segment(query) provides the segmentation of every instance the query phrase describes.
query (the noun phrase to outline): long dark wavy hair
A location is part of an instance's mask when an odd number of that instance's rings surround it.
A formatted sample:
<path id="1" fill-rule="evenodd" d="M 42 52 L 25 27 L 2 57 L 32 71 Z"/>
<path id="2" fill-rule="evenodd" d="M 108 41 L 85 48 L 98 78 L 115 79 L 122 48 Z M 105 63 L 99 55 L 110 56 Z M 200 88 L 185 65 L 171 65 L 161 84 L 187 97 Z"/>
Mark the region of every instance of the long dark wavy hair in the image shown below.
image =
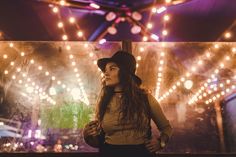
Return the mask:
<path id="1" fill-rule="evenodd" d="M 143 131 L 147 127 L 147 123 L 146 118 L 143 117 L 146 116 L 146 117 L 150 115 L 149 110 L 149 106 L 147 100 L 147 90 L 144 89 L 139 86 L 135 81 L 131 75 L 125 70 L 121 68 L 120 68 L 118 76 L 120 81 L 120 85 L 122 86 L 122 90 L 121 105 L 119 111 L 119 123 L 124 126 L 127 122 L 133 124 L 136 129 L 136 131 Z M 103 85 L 103 87 L 101 91 L 100 98 L 99 98 L 96 110 L 96 117 L 100 123 L 102 121 L 106 111 L 108 105 L 111 100 L 111 99 L 114 94 L 114 87 L 108 86 Z"/>

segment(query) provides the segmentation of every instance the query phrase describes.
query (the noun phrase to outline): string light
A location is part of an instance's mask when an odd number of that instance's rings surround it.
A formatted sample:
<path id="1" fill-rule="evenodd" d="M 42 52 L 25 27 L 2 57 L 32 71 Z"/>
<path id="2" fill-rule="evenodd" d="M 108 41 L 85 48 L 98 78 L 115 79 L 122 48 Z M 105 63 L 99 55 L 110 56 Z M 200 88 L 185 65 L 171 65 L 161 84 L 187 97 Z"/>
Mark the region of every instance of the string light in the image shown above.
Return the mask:
<path id="1" fill-rule="evenodd" d="M 166 36 L 168 35 L 168 31 L 167 30 L 163 30 L 162 33 L 165 37 Z"/>
<path id="2" fill-rule="evenodd" d="M 69 20 L 69 21 L 71 24 L 75 23 L 75 18 L 74 17 L 70 17 Z"/>

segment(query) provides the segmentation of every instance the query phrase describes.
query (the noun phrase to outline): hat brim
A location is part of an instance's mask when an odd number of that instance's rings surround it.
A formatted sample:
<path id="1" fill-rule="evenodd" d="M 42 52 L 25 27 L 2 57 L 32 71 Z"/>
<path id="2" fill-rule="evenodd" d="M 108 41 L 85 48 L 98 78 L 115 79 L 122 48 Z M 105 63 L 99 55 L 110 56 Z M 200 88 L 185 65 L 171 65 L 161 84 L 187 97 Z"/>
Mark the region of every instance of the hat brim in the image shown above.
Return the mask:
<path id="1" fill-rule="evenodd" d="M 112 62 L 116 63 L 116 61 L 111 58 L 102 58 L 98 60 L 97 63 L 98 66 L 101 70 L 103 73 L 105 70 L 106 64 Z M 136 75 L 134 74 L 130 75 L 133 76 L 135 82 L 139 85 L 141 85 L 142 84 L 142 80 Z"/>

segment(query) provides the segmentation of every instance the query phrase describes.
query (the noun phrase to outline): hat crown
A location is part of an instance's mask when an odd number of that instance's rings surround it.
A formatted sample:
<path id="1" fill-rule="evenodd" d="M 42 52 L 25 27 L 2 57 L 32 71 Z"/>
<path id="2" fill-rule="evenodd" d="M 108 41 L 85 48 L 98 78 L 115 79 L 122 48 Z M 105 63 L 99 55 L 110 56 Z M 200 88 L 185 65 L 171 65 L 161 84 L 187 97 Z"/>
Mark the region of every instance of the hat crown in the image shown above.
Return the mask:
<path id="1" fill-rule="evenodd" d="M 118 52 L 114 54 L 111 58 L 113 59 L 111 60 L 114 60 L 116 64 L 122 68 L 126 68 L 124 69 L 129 71 L 129 72 L 134 74 L 136 69 L 136 61 L 133 55 L 128 52 L 122 51 L 118 51 Z"/>

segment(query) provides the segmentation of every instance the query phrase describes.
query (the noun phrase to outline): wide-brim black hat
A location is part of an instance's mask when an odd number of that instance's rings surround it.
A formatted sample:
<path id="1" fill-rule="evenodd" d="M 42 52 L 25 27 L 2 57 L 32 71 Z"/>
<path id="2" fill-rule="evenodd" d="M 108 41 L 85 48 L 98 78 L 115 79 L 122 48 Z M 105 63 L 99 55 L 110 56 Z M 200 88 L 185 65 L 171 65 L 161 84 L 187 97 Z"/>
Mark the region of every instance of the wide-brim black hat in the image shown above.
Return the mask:
<path id="1" fill-rule="evenodd" d="M 133 78 L 135 82 L 139 85 L 141 85 L 142 81 L 136 74 L 135 76 L 136 66 L 136 62 L 135 58 L 132 54 L 125 51 L 117 51 L 112 57 L 108 58 L 102 58 L 97 61 L 97 64 L 100 69 L 104 72 L 107 63 L 112 62 L 116 63 L 120 68 L 122 68 L 128 72 Z"/>

